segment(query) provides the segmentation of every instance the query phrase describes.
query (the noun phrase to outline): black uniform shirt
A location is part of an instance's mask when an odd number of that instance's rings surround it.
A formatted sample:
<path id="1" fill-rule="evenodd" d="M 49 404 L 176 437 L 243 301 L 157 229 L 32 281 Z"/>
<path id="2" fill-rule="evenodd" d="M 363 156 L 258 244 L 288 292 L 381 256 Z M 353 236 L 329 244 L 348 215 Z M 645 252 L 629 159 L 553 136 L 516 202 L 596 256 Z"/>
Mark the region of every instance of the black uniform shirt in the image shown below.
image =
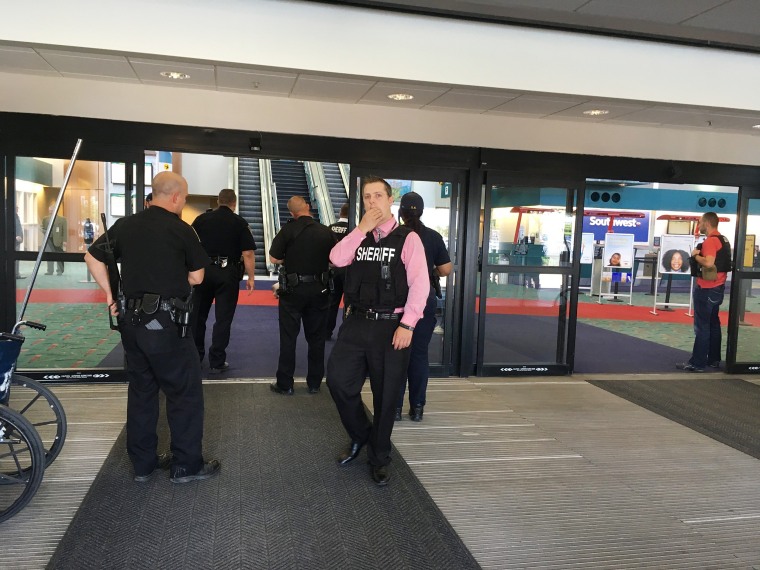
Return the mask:
<path id="1" fill-rule="evenodd" d="M 418 233 L 424 248 L 427 266 L 429 274 L 432 277 L 434 269 L 451 261 L 441 234 L 423 225 Z M 430 295 L 434 295 L 435 291 L 431 283 L 431 290 Z"/>
<path id="2" fill-rule="evenodd" d="M 215 210 L 201 214 L 193 221 L 192 226 L 196 231 L 204 248 L 209 256 L 214 257 L 218 256 L 231 258 L 234 262 L 239 259 L 243 251 L 256 250 L 256 245 L 247 222 L 242 217 L 235 213 L 228 206 L 221 206 Z"/>
<path id="3" fill-rule="evenodd" d="M 341 241 L 348 233 L 348 221 L 345 219 L 338 219 L 340 220 L 330 225 L 329 229 L 335 234 L 337 241 Z"/>
<path id="4" fill-rule="evenodd" d="M 329 262 L 329 254 L 336 241 L 333 233 L 325 226 L 317 222 L 309 216 L 302 216 L 284 225 L 274 238 L 270 250 L 270 254 L 273 258 L 284 260 L 284 264 L 288 273 L 297 273 L 301 275 L 314 275 L 327 271 Z"/>
<path id="5" fill-rule="evenodd" d="M 157 205 L 136 214 L 119 220 L 107 232 L 117 260 L 121 262 L 121 271 L 125 296 L 129 298 L 140 296 L 145 293 L 159 294 L 162 298 L 185 297 L 189 294 L 188 272 L 205 268 L 210 262 L 194 230 L 176 215 Z M 97 261 L 105 262 L 106 257 L 102 249 L 105 245 L 105 235 L 101 235 L 88 250 Z"/>

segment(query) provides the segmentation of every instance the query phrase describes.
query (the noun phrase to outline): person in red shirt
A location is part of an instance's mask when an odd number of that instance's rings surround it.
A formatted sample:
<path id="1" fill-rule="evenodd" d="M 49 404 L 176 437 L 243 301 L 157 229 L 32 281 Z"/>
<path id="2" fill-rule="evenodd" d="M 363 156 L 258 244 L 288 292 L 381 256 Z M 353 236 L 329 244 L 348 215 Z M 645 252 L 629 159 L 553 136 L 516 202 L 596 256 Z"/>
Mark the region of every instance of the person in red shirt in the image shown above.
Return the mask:
<path id="1" fill-rule="evenodd" d="M 699 230 L 707 236 L 704 242 L 692 251 L 692 257 L 699 265 L 702 273 L 697 279 L 693 298 L 695 339 L 691 358 L 686 362 L 677 364 L 676 368 L 690 372 L 703 372 L 707 366 L 715 369 L 719 368 L 721 357 L 721 332 L 719 314 L 719 309 L 724 297 L 725 284 L 730 267 L 731 257 L 730 246 L 726 238 L 718 232 L 719 217 L 713 212 L 707 212 L 700 218 Z"/>

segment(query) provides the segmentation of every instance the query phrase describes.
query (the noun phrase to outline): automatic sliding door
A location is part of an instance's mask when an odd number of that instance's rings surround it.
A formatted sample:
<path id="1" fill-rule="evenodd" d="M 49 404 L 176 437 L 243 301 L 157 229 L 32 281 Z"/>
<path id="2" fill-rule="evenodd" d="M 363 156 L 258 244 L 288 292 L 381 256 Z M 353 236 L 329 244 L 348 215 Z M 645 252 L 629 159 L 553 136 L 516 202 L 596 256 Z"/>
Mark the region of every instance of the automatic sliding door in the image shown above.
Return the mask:
<path id="1" fill-rule="evenodd" d="M 352 164 L 350 173 L 351 187 L 350 203 L 355 214 L 349 221 L 351 228 L 355 227 L 363 213 L 360 192 L 361 178 L 368 175 L 376 175 L 384 178 L 392 185 L 394 201 L 392 208 L 394 215 L 398 220 L 398 205 L 403 194 L 413 191 L 421 195 L 425 204 L 421 222 L 441 234 L 454 267 L 451 275 L 440 279 L 440 296 L 436 300 L 436 325 L 428 350 L 431 376 L 441 377 L 459 374 L 458 349 L 460 327 L 456 309 L 458 301 L 457 288 L 459 280 L 458 230 L 460 213 L 458 205 L 465 179 L 463 172 L 420 169 L 393 169 L 363 168 Z"/>
<path id="2" fill-rule="evenodd" d="M 478 375 L 545 374 L 565 374 L 571 370 L 574 339 L 574 321 L 577 289 L 572 296 L 573 272 L 572 253 L 576 245 L 578 191 L 566 187 L 516 186 L 505 184 L 488 184 L 486 190 L 483 229 L 481 285 L 478 306 L 480 328 L 478 348 Z"/>

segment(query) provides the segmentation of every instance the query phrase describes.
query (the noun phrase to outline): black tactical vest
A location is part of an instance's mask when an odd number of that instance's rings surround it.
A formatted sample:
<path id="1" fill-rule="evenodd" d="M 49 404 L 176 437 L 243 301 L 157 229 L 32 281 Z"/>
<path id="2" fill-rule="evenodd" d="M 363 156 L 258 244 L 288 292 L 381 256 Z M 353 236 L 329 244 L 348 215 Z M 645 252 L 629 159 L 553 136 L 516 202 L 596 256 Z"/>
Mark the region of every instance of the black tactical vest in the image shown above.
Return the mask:
<path id="1" fill-rule="evenodd" d="M 718 272 L 729 273 L 732 269 L 732 262 L 731 247 L 727 237 L 720 235 L 716 237 L 721 241 L 722 247 L 716 252 L 715 266 Z"/>
<path id="2" fill-rule="evenodd" d="M 399 226 L 377 243 L 370 233 L 357 248 L 353 262 L 348 266 L 344 287 L 345 305 L 365 310 L 391 311 L 406 304 L 409 290 L 406 269 L 400 257 L 405 241 L 411 230 L 403 226 Z"/>

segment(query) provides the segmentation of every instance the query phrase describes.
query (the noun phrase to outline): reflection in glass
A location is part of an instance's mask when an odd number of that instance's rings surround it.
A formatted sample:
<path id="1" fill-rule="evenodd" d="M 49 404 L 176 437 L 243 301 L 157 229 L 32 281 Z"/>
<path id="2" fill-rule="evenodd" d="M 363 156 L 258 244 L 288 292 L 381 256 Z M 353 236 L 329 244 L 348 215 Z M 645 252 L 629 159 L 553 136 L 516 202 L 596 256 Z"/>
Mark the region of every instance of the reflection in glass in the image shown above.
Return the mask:
<path id="1" fill-rule="evenodd" d="M 488 265 L 515 265 L 568 266 L 573 240 L 573 230 L 574 214 L 565 212 L 567 190 L 557 188 L 521 188 L 495 186 L 491 187 L 491 201 L 490 224 L 488 235 Z"/>
<path id="2" fill-rule="evenodd" d="M 563 292 L 567 290 L 567 277 L 562 275 L 534 273 L 491 273 L 487 274 L 486 320 L 484 329 L 484 364 L 521 363 L 561 363 L 564 356 L 557 354 L 557 341 L 560 316 L 567 317 L 568 306 Z"/>
<path id="3" fill-rule="evenodd" d="M 23 333 L 26 338 L 17 365 L 19 371 L 50 368 L 63 369 L 110 368 L 123 368 L 123 353 L 118 332 L 110 329 L 105 296 L 88 273 L 84 262 L 73 262 L 67 261 L 63 275 L 45 275 L 43 262 L 27 307 L 24 319 L 44 323 L 48 327 L 44 332 L 25 327 Z M 18 314 L 34 265 L 34 261 L 20 261 L 20 270 L 27 279 L 17 280 L 17 299 L 16 314 Z"/>

